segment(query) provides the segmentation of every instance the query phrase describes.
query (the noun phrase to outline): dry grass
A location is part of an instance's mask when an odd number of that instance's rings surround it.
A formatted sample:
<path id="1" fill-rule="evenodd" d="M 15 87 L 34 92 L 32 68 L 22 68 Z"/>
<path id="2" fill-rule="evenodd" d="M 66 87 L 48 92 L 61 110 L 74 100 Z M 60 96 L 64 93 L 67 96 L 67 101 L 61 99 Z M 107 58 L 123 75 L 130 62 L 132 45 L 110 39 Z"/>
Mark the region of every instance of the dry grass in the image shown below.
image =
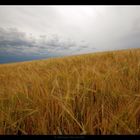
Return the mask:
<path id="1" fill-rule="evenodd" d="M 5 135 L 10 134 L 16 135 L 25 134 L 25 135 L 32 134 L 61 134 L 59 135 L 71 134 L 75 135 L 82 134 L 140 134 L 140 49 L 133 49 L 131 50 L 117 51 L 111 52 L 99 53 L 75 56 L 28 62 L 9 64 L 1 64 L 0 67 L 0 133 Z"/>

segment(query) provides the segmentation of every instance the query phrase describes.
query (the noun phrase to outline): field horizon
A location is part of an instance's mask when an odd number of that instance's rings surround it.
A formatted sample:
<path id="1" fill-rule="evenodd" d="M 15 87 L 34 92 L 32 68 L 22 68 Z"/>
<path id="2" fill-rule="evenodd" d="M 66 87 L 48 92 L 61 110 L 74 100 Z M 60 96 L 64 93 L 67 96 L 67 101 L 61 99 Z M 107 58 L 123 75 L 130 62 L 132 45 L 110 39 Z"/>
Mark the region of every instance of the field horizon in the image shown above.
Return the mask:
<path id="1" fill-rule="evenodd" d="M 98 52 L 68 56 L 64 56 L 44 59 L 0 64 L 0 134 L 7 135 L 11 134 L 14 135 L 40 135 L 44 134 L 51 135 L 104 135 L 108 134 L 111 135 L 140 134 L 140 79 L 140 51 L 139 47 L 134 49 L 129 49 L 110 51 Z"/>
<path id="2" fill-rule="evenodd" d="M 139 48 L 129 48 L 125 49 L 121 49 L 113 50 L 109 50 L 103 51 L 103 50 L 91 52 L 89 53 L 76 54 L 70 55 L 55 56 L 53 57 L 54 56 L 50 57 L 36 59 L 32 59 L 23 61 L 15 61 L 14 63 L 14 61 L 7 63 L 9 62 L 0 63 L 0 65 L 14 64 L 21 63 L 31 62 L 45 60 L 45 61 L 49 59 L 65 58 L 77 56 L 90 55 L 95 54 L 106 53 L 115 52 L 126 51 L 135 50 L 139 50 Z"/>

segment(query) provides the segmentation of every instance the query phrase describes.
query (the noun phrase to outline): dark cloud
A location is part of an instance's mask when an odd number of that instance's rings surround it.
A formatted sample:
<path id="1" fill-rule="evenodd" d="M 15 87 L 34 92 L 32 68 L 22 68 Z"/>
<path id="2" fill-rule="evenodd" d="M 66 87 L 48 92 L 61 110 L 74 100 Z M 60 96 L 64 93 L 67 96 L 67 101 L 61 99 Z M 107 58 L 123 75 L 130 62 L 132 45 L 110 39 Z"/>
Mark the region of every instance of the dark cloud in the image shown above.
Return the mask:
<path id="1" fill-rule="evenodd" d="M 11 28 L 3 29 L 5 28 L 0 28 L 0 53 L 6 53 L 18 55 L 31 55 L 36 54 L 41 55 L 50 53 L 55 54 L 66 54 L 77 50 L 78 51 L 82 49 L 84 49 L 88 46 L 81 46 L 77 44 L 72 40 L 68 39 L 66 40 L 59 37 L 56 35 L 50 37 L 52 38 L 48 38 L 44 35 L 42 35 L 37 38 L 33 37 L 30 33 L 30 35 L 27 35 L 26 33 L 18 31 L 16 28 Z"/>
<path id="2" fill-rule="evenodd" d="M 18 40 L 0 40 L 0 45 L 5 47 L 12 46 L 16 46 L 14 47 L 21 46 L 30 46 L 31 47 L 35 44 L 31 44 L 33 43 L 25 40 L 20 40 L 16 39 Z"/>
<path id="3" fill-rule="evenodd" d="M 21 32 L 20 32 L 16 29 L 12 28 L 4 29 L 5 28 L 0 28 L 0 52 L 4 52 L 3 51 L 7 52 L 11 51 L 12 52 L 16 52 L 14 53 L 21 52 L 18 50 L 21 50 L 22 53 L 23 48 L 33 47 L 35 45 L 34 42 L 35 41 L 29 40 L 28 40 L 25 33 Z"/>
<path id="4" fill-rule="evenodd" d="M 0 27 L 0 40 L 6 40 L 4 39 L 8 40 L 6 39 L 10 40 L 19 39 L 19 40 L 25 38 L 26 38 L 26 34 L 24 32 L 20 32 L 15 28 L 4 28 Z"/>

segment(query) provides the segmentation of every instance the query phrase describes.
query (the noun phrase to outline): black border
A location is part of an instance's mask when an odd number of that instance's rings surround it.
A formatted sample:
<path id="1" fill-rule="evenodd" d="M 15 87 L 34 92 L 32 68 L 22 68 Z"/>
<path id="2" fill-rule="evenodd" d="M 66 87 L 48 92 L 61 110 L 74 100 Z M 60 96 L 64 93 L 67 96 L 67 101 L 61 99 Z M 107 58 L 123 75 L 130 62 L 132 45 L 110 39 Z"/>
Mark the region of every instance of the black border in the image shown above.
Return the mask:
<path id="1" fill-rule="evenodd" d="M 26 140 L 28 139 L 33 140 L 47 140 L 51 139 L 56 140 L 62 140 L 60 139 L 65 140 L 65 139 L 74 140 L 79 140 L 77 139 L 82 140 L 86 139 L 93 140 L 99 140 L 97 139 L 101 140 L 99 139 L 103 140 L 101 139 L 106 140 L 104 139 L 111 140 L 133 140 L 137 139 L 138 140 L 140 139 L 140 135 L 23 135 L 19 136 L 13 135 L 0 135 L 0 138 L 1 140 L 6 139 L 19 140 L 17 139 Z"/>
<path id="2" fill-rule="evenodd" d="M 132 1 L 128 0 L 0 0 L 0 5 L 140 5 L 140 0 L 130 0 Z"/>
<path id="3" fill-rule="evenodd" d="M 140 7 L 140 0 L 135 0 L 131 1 L 127 0 L 31 0 L 33 1 L 25 0 L 1 0 L 0 2 L 0 6 L 7 5 L 16 5 L 20 6 L 24 5 L 28 6 L 33 5 L 39 5 L 37 6 L 44 5 L 111 5 L 115 6 L 117 5 L 121 6 L 128 5 L 132 6 L 133 5 L 139 5 Z M 24 136 L 4 135 L 0 135 L 0 140 L 7 139 L 12 139 L 17 140 L 15 139 L 28 140 L 26 139 L 35 140 L 45 140 L 52 139 L 57 140 L 62 139 L 82 139 L 80 140 L 87 139 L 91 139 L 93 140 L 98 139 L 96 140 L 100 139 L 117 140 L 115 139 L 121 140 L 119 139 L 126 140 L 132 139 L 133 140 L 138 139 L 138 140 L 140 139 L 140 135 L 97 135 L 99 136 L 95 135 L 28 135 Z"/>
<path id="4" fill-rule="evenodd" d="M 23 135 L 19 136 L 13 135 L 0 135 L 0 138 L 1 140 L 6 139 L 10 139 L 15 140 L 19 139 L 24 140 L 30 139 L 31 140 L 46 140 L 51 139 L 58 140 L 62 139 L 63 140 L 67 139 L 74 140 L 78 140 L 78 139 L 82 140 L 87 139 L 96 140 L 101 139 L 106 140 L 104 139 L 111 140 L 122 140 L 120 139 L 125 140 L 133 140 L 138 139 L 138 140 L 140 139 L 140 135 Z"/>

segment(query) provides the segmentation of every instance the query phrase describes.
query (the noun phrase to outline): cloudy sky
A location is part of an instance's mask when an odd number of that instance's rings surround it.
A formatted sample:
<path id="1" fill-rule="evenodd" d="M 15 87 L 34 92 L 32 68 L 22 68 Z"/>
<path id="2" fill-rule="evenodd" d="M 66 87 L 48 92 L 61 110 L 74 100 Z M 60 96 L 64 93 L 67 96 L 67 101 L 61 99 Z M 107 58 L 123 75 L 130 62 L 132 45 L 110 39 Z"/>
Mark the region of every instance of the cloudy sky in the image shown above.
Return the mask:
<path id="1" fill-rule="evenodd" d="M 106 6 L 73 6 L 45 6 L 0 6 L 0 63 L 10 62 L 15 61 L 20 61 L 44 58 L 60 56 L 66 55 L 81 54 L 102 51 L 121 49 L 132 48 L 140 48 L 140 6 Z"/>

